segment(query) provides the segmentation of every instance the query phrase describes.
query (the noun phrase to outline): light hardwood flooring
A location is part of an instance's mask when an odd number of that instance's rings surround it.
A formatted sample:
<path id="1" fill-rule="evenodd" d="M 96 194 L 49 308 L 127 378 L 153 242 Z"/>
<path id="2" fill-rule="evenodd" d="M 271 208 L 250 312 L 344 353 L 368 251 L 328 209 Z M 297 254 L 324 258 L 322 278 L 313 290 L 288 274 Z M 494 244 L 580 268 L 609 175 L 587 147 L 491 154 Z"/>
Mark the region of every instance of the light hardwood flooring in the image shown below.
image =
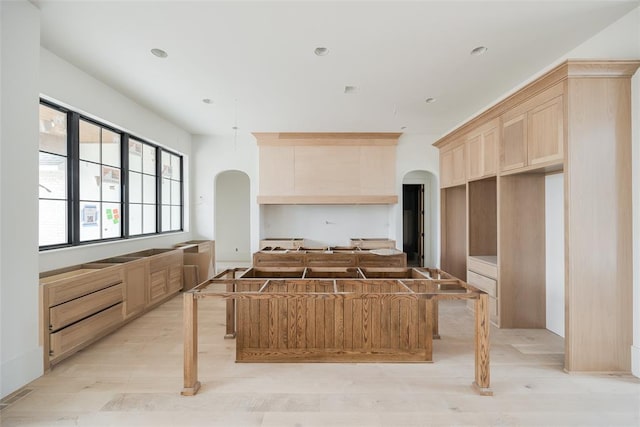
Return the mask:
<path id="1" fill-rule="evenodd" d="M 562 371 L 563 340 L 546 330 L 491 330 L 491 384 L 495 395 L 491 397 L 478 396 L 471 387 L 473 376 L 473 323 L 471 313 L 459 302 L 441 302 L 441 340 L 434 341 L 434 364 L 278 364 L 234 363 L 234 340 L 224 340 L 224 302 L 213 299 L 201 300 L 199 311 L 200 339 L 199 355 L 201 391 L 194 397 L 182 397 L 182 299 L 180 295 L 55 367 L 47 374 L 26 386 L 21 396 L 0 411 L 1 426 L 271 426 L 368 426 L 493 425 L 619 425 L 640 426 L 640 379 L 626 375 L 568 375 Z"/>

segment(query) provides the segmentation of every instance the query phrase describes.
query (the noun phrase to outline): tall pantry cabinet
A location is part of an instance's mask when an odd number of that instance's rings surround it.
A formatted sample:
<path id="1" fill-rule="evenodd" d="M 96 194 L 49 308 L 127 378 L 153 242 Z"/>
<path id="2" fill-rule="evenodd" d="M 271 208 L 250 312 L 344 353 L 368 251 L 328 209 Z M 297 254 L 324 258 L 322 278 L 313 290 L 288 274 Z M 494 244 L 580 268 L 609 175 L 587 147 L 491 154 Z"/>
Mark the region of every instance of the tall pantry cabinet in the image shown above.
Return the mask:
<path id="1" fill-rule="evenodd" d="M 588 61 L 568 60 L 436 142 L 441 154 L 441 267 L 489 293 L 492 323 L 504 328 L 546 328 L 545 262 L 545 175 L 562 172 L 564 177 L 565 367 L 566 371 L 630 372 L 632 336 L 631 99 L 631 77 L 640 65 L 640 61 Z"/>

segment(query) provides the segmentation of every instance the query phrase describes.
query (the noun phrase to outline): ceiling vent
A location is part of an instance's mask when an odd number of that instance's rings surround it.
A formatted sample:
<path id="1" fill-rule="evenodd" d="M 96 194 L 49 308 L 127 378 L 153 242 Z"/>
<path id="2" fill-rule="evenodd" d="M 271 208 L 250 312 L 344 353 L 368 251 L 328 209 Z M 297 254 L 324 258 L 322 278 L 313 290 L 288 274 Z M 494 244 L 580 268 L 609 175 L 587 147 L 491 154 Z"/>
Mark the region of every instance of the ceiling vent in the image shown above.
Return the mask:
<path id="1" fill-rule="evenodd" d="M 358 92 L 358 88 L 355 86 L 346 85 L 344 88 L 344 93 L 347 94 L 354 94 Z"/>

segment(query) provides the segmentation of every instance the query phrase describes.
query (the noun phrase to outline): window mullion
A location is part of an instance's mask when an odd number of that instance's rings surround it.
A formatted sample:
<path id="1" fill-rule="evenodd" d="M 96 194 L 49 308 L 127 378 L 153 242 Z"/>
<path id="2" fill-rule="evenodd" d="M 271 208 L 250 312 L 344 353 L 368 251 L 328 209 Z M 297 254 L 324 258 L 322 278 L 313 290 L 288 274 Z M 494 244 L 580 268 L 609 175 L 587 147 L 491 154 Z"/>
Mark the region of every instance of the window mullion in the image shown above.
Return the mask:
<path id="1" fill-rule="evenodd" d="M 121 235 L 127 239 L 129 236 L 129 161 L 128 157 L 129 151 L 129 134 L 123 133 L 121 136 L 121 213 L 121 222 L 122 226 Z"/>
<path id="2" fill-rule="evenodd" d="M 162 203 L 163 205 L 162 196 L 162 178 L 161 174 L 162 170 L 162 150 L 158 147 L 156 147 L 156 233 L 162 233 Z"/>
<path id="3" fill-rule="evenodd" d="M 69 193 L 70 214 L 69 221 L 70 243 L 77 246 L 80 242 L 80 212 L 79 187 L 79 114 L 75 112 L 71 112 L 68 117 L 69 124 L 68 129 L 68 137 L 69 145 L 68 149 L 69 177 L 68 189 Z"/>

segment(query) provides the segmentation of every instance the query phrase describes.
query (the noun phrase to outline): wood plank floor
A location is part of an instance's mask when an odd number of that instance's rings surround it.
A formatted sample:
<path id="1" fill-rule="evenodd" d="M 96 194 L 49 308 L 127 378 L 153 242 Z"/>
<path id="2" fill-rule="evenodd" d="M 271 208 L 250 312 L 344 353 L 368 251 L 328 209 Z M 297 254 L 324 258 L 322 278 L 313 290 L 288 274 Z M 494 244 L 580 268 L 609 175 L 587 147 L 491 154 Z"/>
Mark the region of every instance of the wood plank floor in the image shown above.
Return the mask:
<path id="1" fill-rule="evenodd" d="M 630 375 L 568 375 L 562 371 L 563 339 L 545 330 L 492 330 L 491 383 L 495 396 L 480 397 L 473 390 L 473 323 L 471 313 L 459 302 L 441 302 L 441 340 L 434 341 L 434 364 L 274 364 L 234 363 L 234 340 L 224 340 L 224 302 L 212 299 L 200 301 L 200 379 L 204 385 L 197 396 L 182 397 L 182 296 L 177 297 L 57 366 L 49 373 L 26 386 L 22 394 L 0 412 L 1 426 L 319 426 L 534 425 L 617 425 L 640 426 L 640 380 Z"/>

